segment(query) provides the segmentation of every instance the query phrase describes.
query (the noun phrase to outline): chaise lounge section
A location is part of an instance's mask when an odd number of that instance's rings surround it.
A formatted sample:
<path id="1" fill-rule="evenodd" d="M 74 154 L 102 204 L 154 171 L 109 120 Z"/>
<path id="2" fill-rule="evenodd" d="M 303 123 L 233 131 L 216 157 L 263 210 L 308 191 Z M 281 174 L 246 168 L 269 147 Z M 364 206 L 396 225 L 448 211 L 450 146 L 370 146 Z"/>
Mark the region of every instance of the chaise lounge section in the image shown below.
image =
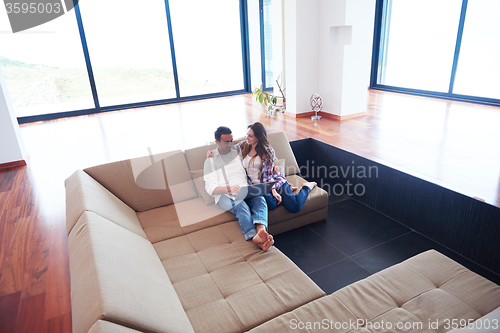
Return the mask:
<path id="1" fill-rule="evenodd" d="M 500 306 L 500 287 L 468 270 L 446 257 L 434 251 L 424 253 L 340 290 L 328 296 L 290 260 L 275 247 L 264 253 L 254 244 L 245 240 L 234 215 L 220 210 L 203 189 L 202 170 L 207 150 L 215 146 L 203 146 L 184 151 L 176 151 L 106 164 L 77 171 L 66 180 L 67 227 L 70 261 L 73 332 L 241 332 L 251 330 L 258 332 L 319 331 L 324 329 L 310 326 L 325 319 L 337 322 L 364 320 L 365 325 L 354 330 L 332 329 L 339 332 L 368 332 L 366 323 L 391 320 L 428 322 L 438 320 L 440 325 L 436 330 L 429 328 L 428 332 L 446 332 L 444 319 L 477 319 Z M 300 213 L 290 214 L 282 206 L 269 213 L 269 232 L 276 234 L 325 219 L 328 211 L 328 195 L 323 189 L 314 188 Z M 269 138 L 278 158 L 285 159 L 286 177 L 294 186 L 306 181 L 298 175 L 299 168 L 284 132 L 269 134 Z"/>

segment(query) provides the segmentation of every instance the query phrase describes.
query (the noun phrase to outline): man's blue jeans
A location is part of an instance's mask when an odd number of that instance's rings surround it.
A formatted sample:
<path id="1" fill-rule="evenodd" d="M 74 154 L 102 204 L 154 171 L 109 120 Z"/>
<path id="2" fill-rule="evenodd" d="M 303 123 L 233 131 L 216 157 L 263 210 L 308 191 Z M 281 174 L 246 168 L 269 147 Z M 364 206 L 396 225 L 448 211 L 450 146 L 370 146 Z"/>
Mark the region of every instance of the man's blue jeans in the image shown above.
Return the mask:
<path id="1" fill-rule="evenodd" d="M 221 195 L 218 204 L 224 211 L 228 211 L 236 215 L 242 231 L 246 240 L 252 239 L 257 233 L 255 224 L 261 224 L 265 226 L 267 231 L 268 223 L 268 210 L 266 201 L 263 196 L 259 196 L 239 202 L 236 202 L 225 195 Z"/>

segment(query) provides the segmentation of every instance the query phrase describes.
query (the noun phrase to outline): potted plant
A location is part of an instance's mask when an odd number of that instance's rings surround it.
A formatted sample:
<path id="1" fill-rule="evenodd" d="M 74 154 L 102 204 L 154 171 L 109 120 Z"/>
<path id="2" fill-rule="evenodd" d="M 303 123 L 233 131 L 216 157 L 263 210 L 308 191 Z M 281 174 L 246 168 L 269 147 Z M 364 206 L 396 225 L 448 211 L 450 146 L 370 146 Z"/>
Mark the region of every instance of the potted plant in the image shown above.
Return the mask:
<path id="1" fill-rule="evenodd" d="M 255 95 L 257 101 L 264 105 L 268 108 L 268 112 L 275 111 L 280 111 L 284 113 L 286 109 L 286 100 L 284 92 L 280 83 L 281 81 L 281 73 L 276 80 L 279 89 L 281 94 L 281 96 L 274 95 L 270 93 L 263 90 L 263 84 L 261 83 L 260 87 L 255 88 L 252 92 L 252 95 Z M 278 98 L 282 98 L 284 104 L 278 105 Z"/>

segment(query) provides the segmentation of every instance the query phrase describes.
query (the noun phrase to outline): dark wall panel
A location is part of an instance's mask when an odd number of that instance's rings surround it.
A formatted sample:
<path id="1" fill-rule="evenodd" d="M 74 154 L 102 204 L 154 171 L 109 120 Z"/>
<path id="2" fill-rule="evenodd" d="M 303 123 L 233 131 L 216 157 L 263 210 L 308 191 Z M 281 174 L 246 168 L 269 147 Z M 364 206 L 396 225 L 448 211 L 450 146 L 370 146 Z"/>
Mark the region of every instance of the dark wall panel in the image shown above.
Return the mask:
<path id="1" fill-rule="evenodd" d="M 301 168 L 301 174 L 315 181 L 332 195 L 338 195 L 342 191 L 357 200 L 415 230 L 500 275 L 500 208 L 474 199 L 421 179 L 313 139 L 293 141 L 291 144 Z"/>

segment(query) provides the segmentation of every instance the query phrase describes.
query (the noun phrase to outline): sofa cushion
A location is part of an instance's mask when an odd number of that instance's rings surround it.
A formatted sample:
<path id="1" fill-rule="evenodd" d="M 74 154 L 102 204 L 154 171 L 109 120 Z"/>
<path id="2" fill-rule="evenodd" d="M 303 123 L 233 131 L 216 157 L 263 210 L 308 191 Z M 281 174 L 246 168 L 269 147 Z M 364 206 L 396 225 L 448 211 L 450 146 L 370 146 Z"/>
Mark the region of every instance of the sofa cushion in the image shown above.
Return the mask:
<path id="1" fill-rule="evenodd" d="M 99 215 L 113 222 L 142 237 L 147 238 L 134 210 L 129 207 L 109 191 L 83 171 L 77 170 L 65 181 L 66 191 L 66 216 L 67 232 L 69 234 L 78 220 L 85 211 L 90 211 Z"/>
<path id="2" fill-rule="evenodd" d="M 479 318 L 474 321 L 467 321 L 467 323 L 453 322 L 450 321 L 450 325 L 455 328 L 454 324 L 464 328 L 453 329 L 447 333 L 490 333 L 500 330 L 500 307 L 483 316 Z"/>
<path id="3" fill-rule="evenodd" d="M 153 247 L 149 241 L 91 212 L 84 212 L 70 236 L 68 242 L 70 260 L 73 332 L 87 332 L 100 319 L 141 331 L 168 332 L 193 332 L 192 328 L 175 291 Z"/>
<path id="4" fill-rule="evenodd" d="M 271 248 L 268 252 L 264 252 L 251 241 L 245 241 L 238 222 L 229 222 L 153 244 L 168 274 L 195 331 L 200 332 L 235 332 L 245 330 L 324 295 L 321 289 L 303 272 L 276 248 Z"/>
<path id="5" fill-rule="evenodd" d="M 296 332 L 295 327 L 302 327 L 306 328 L 317 323 L 320 328 L 325 318 L 328 325 L 354 322 L 355 326 L 348 326 L 334 331 L 338 332 L 354 332 L 393 331 L 387 327 L 391 325 L 395 331 L 399 322 L 413 327 L 397 331 L 414 332 L 447 332 L 446 319 L 476 319 L 500 306 L 500 286 L 495 284 L 476 274 L 436 251 L 430 250 L 341 289 L 328 296 L 301 307 L 286 315 L 272 320 L 256 328 L 250 332 Z M 322 330 L 317 328 L 307 330 L 311 332 L 318 332 Z M 379 330 L 369 330 L 378 325 Z M 436 322 L 435 327 L 429 325 Z M 384 325 L 385 329 L 379 329 Z"/>
<path id="6" fill-rule="evenodd" d="M 182 151 L 173 151 L 171 152 L 105 164 L 88 168 L 84 170 L 86 172 L 129 206 L 136 211 L 144 211 L 155 208 L 194 198 L 197 194 L 190 176 L 186 160 Z"/>
<path id="7" fill-rule="evenodd" d="M 201 197 L 192 199 L 171 205 L 137 213 L 137 216 L 149 240 L 153 243 L 186 234 L 194 231 L 235 220 L 236 218 L 234 214 L 228 212 L 224 212 L 219 206 L 214 204 L 207 206 Z"/>

